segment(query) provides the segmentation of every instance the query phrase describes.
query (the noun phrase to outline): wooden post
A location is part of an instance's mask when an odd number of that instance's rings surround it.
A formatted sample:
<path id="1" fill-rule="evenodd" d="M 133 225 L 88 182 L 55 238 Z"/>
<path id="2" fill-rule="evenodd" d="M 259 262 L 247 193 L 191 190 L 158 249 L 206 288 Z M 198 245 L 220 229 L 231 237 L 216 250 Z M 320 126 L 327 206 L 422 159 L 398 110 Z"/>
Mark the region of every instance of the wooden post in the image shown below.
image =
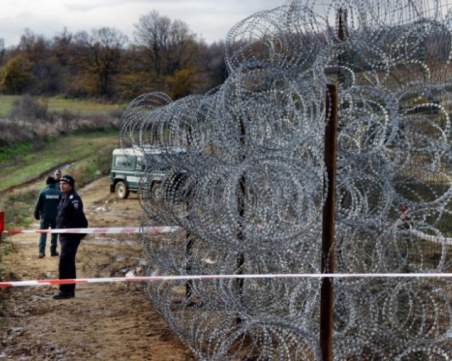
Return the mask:
<path id="1" fill-rule="evenodd" d="M 191 234 L 188 230 L 186 233 L 185 248 L 185 261 L 186 263 L 185 268 L 186 274 L 191 275 L 192 273 L 192 265 L 193 261 L 192 256 L 192 249 L 194 240 L 192 239 Z M 185 298 L 188 304 L 190 304 L 194 301 L 192 300 L 193 292 L 193 281 L 188 279 L 185 285 Z"/>
<path id="2" fill-rule="evenodd" d="M 242 175 L 239 182 L 239 188 L 240 190 L 238 196 L 238 210 L 240 221 L 240 226 L 241 228 L 238 233 L 237 238 L 242 241 L 244 238 L 242 227 L 244 223 L 243 219 L 245 215 L 245 189 L 246 180 L 245 175 Z M 238 253 L 236 260 L 237 274 L 243 274 L 243 267 L 245 263 L 245 258 L 243 253 Z M 237 292 L 237 296 L 241 298 L 243 293 L 244 279 L 237 279 L 235 284 Z M 240 119 L 240 124 L 241 142 L 242 146 L 245 146 L 245 138 L 246 132 L 244 123 L 242 119 Z M 235 319 L 237 324 L 241 323 L 241 319 L 239 316 Z"/>
<path id="3" fill-rule="evenodd" d="M 348 37 L 348 31 L 347 24 L 348 12 L 346 8 L 341 7 L 338 11 L 337 16 L 338 33 L 337 35 L 340 42 L 344 42 Z M 338 80 L 339 84 L 345 83 L 346 75 L 343 68 L 346 62 L 346 56 L 344 53 L 340 53 L 338 57 L 338 63 L 339 67 L 338 74 Z"/>
<path id="4" fill-rule="evenodd" d="M 326 98 L 327 105 L 331 110 L 327 114 L 324 143 L 324 157 L 327 173 L 328 183 L 327 194 L 323 211 L 322 238 L 322 254 L 321 265 L 322 273 L 334 273 L 334 264 L 335 254 L 334 250 L 335 228 L 336 198 L 336 172 L 337 150 L 337 126 L 338 110 L 337 89 L 336 85 L 328 85 L 328 90 Z M 333 279 L 326 277 L 322 278 L 321 289 L 320 322 L 320 345 L 322 353 L 322 361 L 333 361 L 333 355 Z"/>
<path id="5" fill-rule="evenodd" d="M 185 270 L 188 275 L 192 275 L 193 253 L 192 251 L 194 240 L 190 231 L 186 232 L 185 246 L 185 250 L 184 255 L 186 264 L 185 266 Z M 192 296 L 193 296 L 193 280 L 188 280 L 185 285 L 185 298 L 188 304 L 193 304 Z M 185 205 L 187 213 L 187 219 L 190 220 L 191 204 L 193 195 L 193 191 L 186 191 L 185 198 Z M 192 143 L 193 138 L 192 131 L 192 127 L 193 126 L 189 125 L 187 131 L 186 137 L 187 145 L 187 149 Z M 182 185 L 176 185 L 179 187 Z"/>

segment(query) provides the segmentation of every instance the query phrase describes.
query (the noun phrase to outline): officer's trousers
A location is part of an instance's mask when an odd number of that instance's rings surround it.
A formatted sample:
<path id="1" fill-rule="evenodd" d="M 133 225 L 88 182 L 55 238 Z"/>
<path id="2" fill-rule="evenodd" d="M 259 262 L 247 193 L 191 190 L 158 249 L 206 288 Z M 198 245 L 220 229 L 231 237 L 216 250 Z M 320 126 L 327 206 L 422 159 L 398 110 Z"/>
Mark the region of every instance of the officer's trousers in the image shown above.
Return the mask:
<path id="1" fill-rule="evenodd" d="M 53 219 L 43 218 L 45 219 L 41 219 L 40 225 L 40 229 L 44 229 L 47 230 L 50 226 L 52 229 L 56 228 L 56 221 L 57 220 Z M 39 239 L 39 253 L 41 253 L 45 254 L 46 241 L 47 237 L 47 233 L 41 233 Z M 51 251 L 56 251 L 57 245 L 57 239 L 58 235 L 56 233 L 52 233 L 51 236 Z"/>
<path id="2" fill-rule="evenodd" d="M 59 273 L 59 279 L 76 279 L 76 265 L 75 261 L 77 250 L 81 240 L 81 236 L 78 234 L 60 234 L 60 244 Z M 74 292 L 75 288 L 75 284 L 64 284 L 59 287 L 60 291 L 65 292 Z"/>

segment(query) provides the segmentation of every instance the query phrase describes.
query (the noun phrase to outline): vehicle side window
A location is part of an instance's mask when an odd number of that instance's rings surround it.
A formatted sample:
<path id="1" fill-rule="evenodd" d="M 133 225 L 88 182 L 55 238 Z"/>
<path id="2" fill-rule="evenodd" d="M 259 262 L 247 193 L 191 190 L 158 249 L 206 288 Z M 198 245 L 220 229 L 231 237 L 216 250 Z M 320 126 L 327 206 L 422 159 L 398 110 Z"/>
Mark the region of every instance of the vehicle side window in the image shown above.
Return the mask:
<path id="1" fill-rule="evenodd" d="M 132 158 L 128 156 L 124 156 L 118 155 L 120 156 L 116 156 L 115 161 L 115 167 L 120 168 L 131 168 L 133 164 L 132 159 Z"/>
<path id="2" fill-rule="evenodd" d="M 137 157 L 136 168 L 136 170 L 143 171 L 145 168 L 145 162 L 143 157 Z"/>

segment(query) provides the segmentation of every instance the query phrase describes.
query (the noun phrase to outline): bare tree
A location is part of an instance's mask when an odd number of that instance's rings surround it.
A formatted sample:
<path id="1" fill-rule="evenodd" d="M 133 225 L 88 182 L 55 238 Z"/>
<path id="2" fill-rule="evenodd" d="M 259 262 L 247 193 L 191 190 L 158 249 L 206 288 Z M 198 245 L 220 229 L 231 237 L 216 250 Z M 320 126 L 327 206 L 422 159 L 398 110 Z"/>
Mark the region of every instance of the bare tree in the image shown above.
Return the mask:
<path id="1" fill-rule="evenodd" d="M 129 39 L 117 29 L 106 27 L 101 28 L 92 30 L 91 33 L 83 32 L 76 34 L 76 43 L 78 46 L 78 55 L 82 60 L 82 64 L 85 68 L 91 78 L 91 81 L 95 79 L 95 86 L 97 95 L 104 96 L 111 96 L 113 84 L 112 77 L 119 72 L 122 50 Z"/>
<path id="2" fill-rule="evenodd" d="M 3 64 L 5 55 L 5 46 L 4 39 L 2 38 L 0 38 L 0 65 Z"/>
<path id="3" fill-rule="evenodd" d="M 26 90 L 32 94 L 53 93 L 53 85 L 57 76 L 53 60 L 51 54 L 51 42 L 43 36 L 36 34 L 27 28 L 21 37 L 18 45 L 15 50 L 15 54 L 22 54 L 28 61 L 30 65 L 30 83 Z"/>
<path id="4" fill-rule="evenodd" d="M 163 60 L 168 52 L 170 39 L 171 20 L 165 16 L 160 16 L 157 11 L 153 11 L 148 14 L 140 17 L 138 24 L 135 24 L 135 40 L 138 45 L 142 47 L 145 56 L 149 66 L 150 66 L 158 77 L 163 74 Z"/>
<path id="5" fill-rule="evenodd" d="M 209 81 L 208 86 L 211 88 L 215 87 L 223 83 L 226 79 L 228 75 L 227 69 L 225 61 L 225 43 L 222 41 L 212 43 L 206 50 L 206 54 L 201 59 L 202 63 L 202 67 L 208 72 L 208 77 Z"/>
<path id="6" fill-rule="evenodd" d="M 73 34 L 69 33 L 65 27 L 63 32 L 54 36 L 53 41 L 53 45 L 52 47 L 54 55 L 60 65 L 66 66 L 70 63 L 71 55 L 73 51 L 72 47 L 73 43 L 73 38 L 74 38 Z"/>
<path id="7" fill-rule="evenodd" d="M 154 90 L 163 90 L 176 97 L 182 96 L 192 92 L 196 85 L 200 72 L 199 67 L 200 45 L 197 41 L 196 36 L 189 28 L 187 24 L 179 20 L 171 21 L 167 16 L 160 16 L 157 11 L 153 11 L 139 18 L 139 24 L 135 24 L 135 41 L 142 53 L 141 64 L 141 69 L 150 73 L 150 78 L 158 80 L 153 84 L 159 88 Z M 182 77 L 185 84 L 182 89 L 179 82 Z"/>

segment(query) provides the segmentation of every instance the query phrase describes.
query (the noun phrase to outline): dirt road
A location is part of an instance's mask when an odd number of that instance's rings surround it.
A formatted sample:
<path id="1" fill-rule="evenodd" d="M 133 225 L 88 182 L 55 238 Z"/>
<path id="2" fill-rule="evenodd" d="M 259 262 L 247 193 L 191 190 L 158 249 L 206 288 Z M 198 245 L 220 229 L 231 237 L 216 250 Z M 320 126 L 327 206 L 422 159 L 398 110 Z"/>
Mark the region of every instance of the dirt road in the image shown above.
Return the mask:
<path id="1" fill-rule="evenodd" d="M 50 286 L 0 289 L 0 300 L 6 306 L 0 309 L 0 360 L 59 360 L 63 361 L 98 360 L 123 360 L 184 361 L 195 359 L 190 351 L 183 345 L 144 295 L 141 284 L 115 284 L 78 284 L 75 299 L 55 301 L 51 297 L 58 289 Z M 139 275 L 144 261 L 141 257 L 139 240 L 127 235 L 88 236 L 82 241 L 77 256 L 77 275 L 82 278 L 122 276 L 129 272 Z M 84 202 L 86 215 L 92 227 L 122 226 L 139 226 L 140 207 L 136 194 L 124 201 L 117 201 L 108 191 L 108 178 L 102 178 L 79 191 Z M 4 256 L 4 266 L 7 280 L 25 280 L 57 278 L 58 257 L 49 257 L 49 238 L 45 258 L 38 259 L 38 235 L 19 234 L 9 238 L 13 251 Z M 31 228 L 39 228 L 36 223 Z"/>

